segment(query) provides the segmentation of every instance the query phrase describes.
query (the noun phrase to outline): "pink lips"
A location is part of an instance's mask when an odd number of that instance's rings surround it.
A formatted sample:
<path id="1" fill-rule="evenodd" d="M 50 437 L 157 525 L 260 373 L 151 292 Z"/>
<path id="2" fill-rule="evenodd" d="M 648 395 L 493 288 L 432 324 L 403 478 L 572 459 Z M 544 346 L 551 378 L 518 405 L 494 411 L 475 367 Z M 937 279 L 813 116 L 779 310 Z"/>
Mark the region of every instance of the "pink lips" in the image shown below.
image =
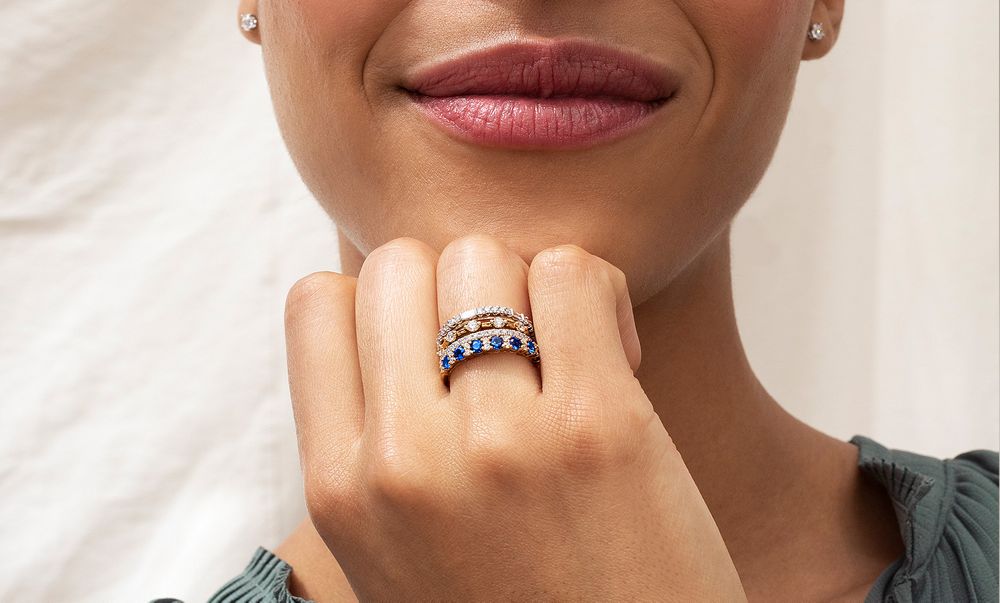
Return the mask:
<path id="1" fill-rule="evenodd" d="M 422 69 L 406 77 L 403 84 L 422 113 L 461 139 L 483 145 L 516 148 L 578 148 L 625 135 L 644 123 L 661 106 L 673 97 L 679 86 L 679 77 L 672 71 L 635 54 L 578 40 L 562 40 L 551 42 L 510 43 L 480 51 Z"/>

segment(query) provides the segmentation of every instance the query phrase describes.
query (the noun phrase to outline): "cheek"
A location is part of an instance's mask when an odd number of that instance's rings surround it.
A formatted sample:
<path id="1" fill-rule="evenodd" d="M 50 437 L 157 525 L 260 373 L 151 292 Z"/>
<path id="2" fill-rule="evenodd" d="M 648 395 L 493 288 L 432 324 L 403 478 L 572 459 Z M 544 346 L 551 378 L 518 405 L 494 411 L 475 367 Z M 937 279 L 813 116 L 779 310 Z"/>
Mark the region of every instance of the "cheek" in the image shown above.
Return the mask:
<path id="1" fill-rule="evenodd" d="M 803 0 L 717 0 L 713 2 L 702 2 L 703 9 L 704 29 L 718 49 L 730 57 L 752 65 L 757 64 L 771 53 L 783 54 L 789 43 L 800 39 L 796 34 L 797 25 L 805 23 L 811 10 L 811 3 Z M 806 34 L 802 29 L 802 40 Z"/>
<path id="2" fill-rule="evenodd" d="M 259 9 L 264 63 L 277 119 L 290 154 L 304 180 L 319 199 L 345 198 L 349 204 L 360 197 L 333 190 L 333 183 L 356 182 L 357 176 L 371 170 L 366 125 L 372 122 L 371 108 L 365 95 L 357 92 L 363 89 L 364 63 L 391 21 L 409 4 L 407 0 L 262 0 Z M 336 209 L 351 213 L 352 207 L 345 205 Z"/>
<path id="3" fill-rule="evenodd" d="M 705 174 L 702 180 L 716 199 L 725 200 L 725 205 L 714 208 L 723 216 L 731 216 L 750 195 L 769 164 L 784 124 L 793 93 L 812 4 L 803 0 L 686 0 L 683 9 L 702 40 L 707 70 L 711 71 L 711 89 L 705 103 L 696 138 L 702 157 L 712 157 L 714 161 L 703 165 L 724 170 L 727 175 L 723 180 Z M 689 165 L 690 170 L 699 170 L 700 165 Z"/>
<path id="4" fill-rule="evenodd" d="M 375 41 L 391 19 L 408 4 L 408 0 L 351 1 L 347 0 L 261 0 L 260 12 L 265 18 L 269 26 L 273 23 L 306 36 L 314 43 L 321 43 L 313 49 L 343 48 L 356 55 L 359 48 L 365 49 Z"/>
<path id="5" fill-rule="evenodd" d="M 730 112 L 730 119 L 755 115 L 760 116 L 759 110 L 782 116 L 786 112 L 779 108 L 790 98 L 800 63 L 801 51 L 805 38 L 805 26 L 811 11 L 811 3 L 803 0 L 717 0 L 709 2 L 697 0 L 687 12 L 701 35 L 715 74 L 711 101 L 720 103 L 725 111 Z M 767 107 L 776 101 L 778 106 Z"/>
<path id="6" fill-rule="evenodd" d="M 301 87 L 303 92 L 315 95 L 320 87 L 331 81 L 339 82 L 344 90 L 349 90 L 362 79 L 361 65 L 395 13 L 391 2 L 331 0 L 263 0 L 260 9 L 263 25 L 261 34 L 265 62 L 271 82 Z M 289 94 L 299 91 L 284 89 L 282 94 Z M 405 0 L 397 0 L 396 4 L 405 5 Z"/>

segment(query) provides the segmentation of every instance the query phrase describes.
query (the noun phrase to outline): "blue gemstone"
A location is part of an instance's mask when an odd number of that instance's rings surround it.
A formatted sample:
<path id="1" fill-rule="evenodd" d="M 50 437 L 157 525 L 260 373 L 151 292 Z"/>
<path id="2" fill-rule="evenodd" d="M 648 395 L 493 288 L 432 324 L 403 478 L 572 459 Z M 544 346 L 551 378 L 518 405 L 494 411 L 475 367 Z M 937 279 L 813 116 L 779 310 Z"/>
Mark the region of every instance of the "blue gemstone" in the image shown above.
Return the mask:
<path id="1" fill-rule="evenodd" d="M 520 348 L 521 344 L 521 340 L 517 337 L 511 337 L 509 341 L 512 349 L 517 350 Z"/>
<path id="2" fill-rule="evenodd" d="M 536 346 L 534 341 L 529 339 L 527 343 L 527 347 L 528 351 L 530 354 L 534 354 L 536 350 Z"/>
<path id="3" fill-rule="evenodd" d="M 471 341 L 470 347 L 474 353 L 481 353 L 483 346 L 482 341 L 478 339 Z"/>
<path id="4" fill-rule="evenodd" d="M 450 368 L 450 357 L 448 356 L 444 356 L 441 361 L 441 364 L 442 368 L 446 370 Z"/>
<path id="5" fill-rule="evenodd" d="M 498 350 L 502 348 L 503 341 L 501 336 L 495 335 L 490 338 L 490 343 L 493 348 L 494 349 Z"/>
<path id="6" fill-rule="evenodd" d="M 460 346 L 460 347 L 455 348 L 453 352 L 455 358 L 458 362 L 464 358 L 465 352 L 464 348 Z"/>

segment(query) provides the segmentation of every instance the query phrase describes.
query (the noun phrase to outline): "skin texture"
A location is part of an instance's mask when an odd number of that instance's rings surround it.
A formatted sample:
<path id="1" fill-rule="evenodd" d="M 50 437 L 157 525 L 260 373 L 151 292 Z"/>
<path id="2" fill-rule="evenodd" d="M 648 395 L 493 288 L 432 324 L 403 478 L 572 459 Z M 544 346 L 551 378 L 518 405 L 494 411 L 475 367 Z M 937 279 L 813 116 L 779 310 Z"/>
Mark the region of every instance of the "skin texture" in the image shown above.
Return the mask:
<path id="1" fill-rule="evenodd" d="M 737 601 L 745 599 L 738 576 L 707 506 L 633 372 L 640 359 L 624 272 L 575 245 L 562 245 L 539 252 L 528 267 L 501 239 L 479 234 L 459 238 L 439 253 L 415 238 L 397 238 L 369 253 L 357 279 L 333 273 L 316 273 L 293 286 L 286 313 L 290 379 L 310 517 L 360 600 L 606 600 Z M 406 324 L 406 340 L 433 342 L 439 323 L 464 308 L 485 291 L 491 291 L 498 303 L 531 308 L 539 345 L 546 350 L 540 371 L 512 354 L 490 354 L 456 365 L 449 388 L 439 379 L 434 355 L 413 353 L 421 347 L 396 345 L 400 335 L 386 324 Z"/>
<path id="2" fill-rule="evenodd" d="M 621 577 L 640 576 L 638 591 L 617 594 L 641 598 L 650 592 L 698 592 L 697 576 L 727 576 L 730 558 L 749 600 L 861 600 L 875 577 L 903 551 L 886 493 L 860 476 L 855 446 L 829 437 L 790 417 L 759 383 L 745 355 L 734 316 L 729 263 L 729 225 L 765 172 L 783 127 L 800 62 L 823 57 L 835 45 L 843 14 L 843 0 L 635 0 L 612 2 L 457 0 L 353 2 L 338 0 L 242 0 L 239 9 L 259 15 L 261 26 L 247 37 L 260 44 L 278 120 L 296 166 L 322 206 L 338 225 L 343 274 L 324 273 L 292 288 L 287 315 L 290 374 L 311 516 L 275 551 L 294 566 L 292 592 L 321 601 L 350 600 L 352 586 L 378 598 L 377 584 L 393 583 L 378 568 L 414 568 L 399 583 L 419 584 L 418 562 L 428 549 L 414 546 L 408 558 L 406 542 L 383 531 L 366 539 L 334 528 L 349 524 L 329 500 L 345 501 L 328 472 L 344 465 L 310 464 L 330 455 L 336 431 L 303 427 L 303 417 L 323 416 L 352 405 L 379 407 L 369 385 L 387 381 L 391 361 L 371 351 L 378 339 L 362 337 L 363 324 L 388 324 L 377 300 L 394 299 L 408 274 L 417 288 L 438 282 L 435 321 L 473 305 L 503 303 L 536 313 L 527 277 L 536 261 L 571 243 L 574 254 L 623 277 L 636 330 L 621 327 L 623 310 L 615 311 L 620 345 L 628 363 L 614 371 L 597 362 L 581 363 L 573 373 L 590 400 L 604 408 L 647 409 L 657 417 L 658 429 L 611 431 L 632 438 L 633 450 L 660 461 L 600 473 L 606 494 L 666 478 L 686 485 L 660 499 L 635 494 L 622 503 L 666 548 L 637 537 L 626 546 L 571 532 L 590 565 Z M 398 85 L 405 70 L 461 50 L 515 38 L 585 37 L 637 51 L 677 69 L 683 77 L 679 96 L 643 130 L 609 144 L 578 151 L 516 151 L 473 146 L 448 137 L 417 114 Z M 547 389 L 536 369 L 513 355 L 499 354 L 470 361 L 454 375 L 447 408 L 487 421 L 474 433 L 502 439 L 514 420 L 538 415 L 512 415 L 509 409 L 540 408 L 531 393 Z M 372 362 L 360 403 L 331 373 L 294 372 L 309 349 L 328 349 L 341 334 L 357 333 L 356 355 Z M 545 573 L 522 572 L 521 580 L 560 598 L 608 595 L 609 584 L 568 564 L 551 563 Z M 410 452 L 439 468 L 454 450 L 431 436 L 463 436 L 444 416 L 432 414 L 420 430 L 396 430 Z M 358 494 L 357 517 L 383 518 L 370 525 L 406 525 L 406 496 L 380 506 Z M 456 588 L 493 583 L 456 559 L 435 558 L 434 574 Z M 479 480 L 478 516 L 483 534 L 492 535 L 504 525 L 499 490 L 490 490 Z M 518 465 L 525 498 L 546 482 L 545 449 L 528 447 L 537 463 Z M 441 503 L 410 517 L 410 527 L 424 527 L 456 510 Z M 698 571 L 659 572 L 673 554 L 687 555 Z M 405 269 L 385 269 L 384 248 L 404 247 Z M 490 403 L 477 390 L 513 384 L 512 398 Z M 369 467 L 387 451 L 376 444 L 349 467 Z M 812 43 L 804 35 L 812 21 L 823 22 L 827 37 Z M 653 518 L 678 515 L 697 527 L 691 532 Z M 521 542 L 519 557 L 540 560 L 544 551 Z M 444 501 L 456 491 L 426 474 Z M 485 537 L 466 543 L 471 553 L 491 550 Z M 593 280 L 567 280 L 578 298 Z M 550 546 L 566 533 L 539 531 Z M 429 545 L 441 534 L 432 531 L 415 540 Z M 437 360 L 413 353 L 410 363 Z"/>

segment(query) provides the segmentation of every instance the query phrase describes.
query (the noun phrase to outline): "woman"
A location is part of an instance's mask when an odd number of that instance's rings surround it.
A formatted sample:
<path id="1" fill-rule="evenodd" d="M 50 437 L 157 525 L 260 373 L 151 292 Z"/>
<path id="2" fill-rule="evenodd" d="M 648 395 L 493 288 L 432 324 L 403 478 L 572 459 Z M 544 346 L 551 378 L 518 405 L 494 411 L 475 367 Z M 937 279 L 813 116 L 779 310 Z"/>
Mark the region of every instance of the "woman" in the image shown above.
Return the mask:
<path id="1" fill-rule="evenodd" d="M 768 167 L 786 117 L 800 61 L 822 58 L 836 42 L 843 14 L 843 0 L 702 0 L 377 2 L 240 0 L 240 23 L 249 40 L 260 43 L 278 120 L 300 174 L 339 229 L 343 274 L 317 273 L 299 281 L 289 293 L 285 315 L 290 380 L 309 515 L 275 552 L 259 547 L 243 573 L 219 590 L 212 601 L 475 600 L 545 599 L 693 601 L 997 600 L 997 453 L 977 450 L 947 461 L 891 449 L 861 435 L 846 443 L 821 433 L 788 415 L 757 380 L 741 345 L 731 300 L 729 225 Z"/>

